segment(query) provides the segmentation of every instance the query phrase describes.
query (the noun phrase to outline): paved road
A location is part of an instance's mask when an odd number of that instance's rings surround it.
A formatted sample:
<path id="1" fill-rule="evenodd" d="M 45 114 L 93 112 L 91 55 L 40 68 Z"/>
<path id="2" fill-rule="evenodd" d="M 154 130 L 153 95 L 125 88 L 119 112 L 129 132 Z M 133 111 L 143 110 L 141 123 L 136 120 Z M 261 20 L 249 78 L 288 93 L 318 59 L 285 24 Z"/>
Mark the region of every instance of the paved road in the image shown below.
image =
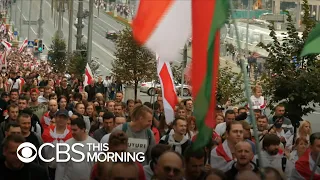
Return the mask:
<path id="1" fill-rule="evenodd" d="M 121 30 L 124 26 L 118 23 L 106 15 L 101 11 L 99 17 L 94 18 L 93 27 L 93 40 L 92 57 L 98 61 L 100 65 L 101 74 L 106 75 L 110 74 L 111 68 L 111 63 L 114 58 L 113 54 L 115 49 L 112 41 L 106 39 L 105 36 L 107 30 Z M 57 31 L 58 27 L 54 25 L 54 18 L 51 17 L 51 1 L 44 0 L 43 7 L 43 19 L 45 20 L 45 24 L 43 26 L 43 40 L 46 46 L 46 49 L 48 49 L 51 43 L 53 35 Z M 19 28 L 19 23 L 20 19 L 19 15 L 22 8 L 23 9 L 23 13 L 22 17 L 24 21 L 28 19 L 28 14 L 27 10 L 29 6 L 29 1 L 23 1 L 23 8 L 20 7 L 20 1 L 17 1 L 18 5 L 17 27 Z M 32 5 L 31 20 L 37 20 L 39 16 L 40 5 L 39 0 L 33 0 Z M 66 41 L 68 38 L 68 31 L 69 27 L 68 14 L 64 12 L 63 22 L 63 26 L 62 30 Z M 87 42 L 88 26 L 88 21 L 86 18 L 83 23 L 84 23 L 83 34 L 84 35 L 83 42 Z M 37 39 L 37 32 L 38 26 L 34 25 L 35 26 L 31 26 L 31 31 L 30 40 Z M 22 34 L 19 35 L 24 39 L 27 35 L 28 29 L 28 25 L 22 25 Z M 76 39 L 74 35 L 76 34 L 76 28 L 77 27 L 73 26 L 73 49 L 75 49 Z M 73 20 L 75 20 L 77 13 L 78 2 L 74 2 L 74 16 Z M 88 10 L 88 2 L 84 0 L 84 8 Z M 94 14 L 97 14 L 97 10 L 94 8 Z"/>

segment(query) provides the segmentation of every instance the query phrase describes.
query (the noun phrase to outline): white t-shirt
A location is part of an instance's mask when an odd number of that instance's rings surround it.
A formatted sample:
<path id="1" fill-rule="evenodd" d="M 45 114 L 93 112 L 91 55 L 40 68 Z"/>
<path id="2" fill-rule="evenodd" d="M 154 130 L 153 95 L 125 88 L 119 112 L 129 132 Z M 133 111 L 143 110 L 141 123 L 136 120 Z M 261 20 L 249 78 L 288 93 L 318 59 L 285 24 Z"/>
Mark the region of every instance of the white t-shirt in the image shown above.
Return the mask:
<path id="1" fill-rule="evenodd" d="M 107 133 L 109 134 L 104 135 L 100 141 L 100 143 L 109 143 L 109 138 L 111 133 Z"/>
<path id="2" fill-rule="evenodd" d="M 225 122 L 218 124 L 215 129 L 216 133 L 220 135 L 221 137 L 226 131 L 226 122 Z"/>
<path id="3" fill-rule="evenodd" d="M 90 179 L 91 170 L 94 164 L 94 162 L 87 162 L 87 156 L 83 162 L 75 162 L 71 160 L 65 163 L 57 163 L 57 166 L 55 175 L 55 179 L 64 180 L 86 180 Z M 89 152 L 92 154 L 95 151 L 89 151 L 89 147 L 89 146 L 86 145 L 88 143 L 93 144 L 93 143 L 97 145 L 98 147 L 98 142 L 94 139 L 91 137 L 89 135 L 85 141 L 77 141 L 73 138 L 70 139 L 65 142 L 70 145 L 70 147 L 75 143 L 81 143 L 85 145 L 84 148 L 77 146 L 76 147 L 77 150 L 82 152 L 86 155 Z M 81 159 L 81 155 L 78 154 L 71 151 L 69 151 L 70 157 L 73 157 L 77 159 Z"/>
<path id="4" fill-rule="evenodd" d="M 15 82 L 10 78 L 8 81 L 9 85 L 10 83 L 10 88 L 13 89 L 19 89 L 20 87 L 21 82 L 20 77 L 18 80 L 17 78 Z"/>

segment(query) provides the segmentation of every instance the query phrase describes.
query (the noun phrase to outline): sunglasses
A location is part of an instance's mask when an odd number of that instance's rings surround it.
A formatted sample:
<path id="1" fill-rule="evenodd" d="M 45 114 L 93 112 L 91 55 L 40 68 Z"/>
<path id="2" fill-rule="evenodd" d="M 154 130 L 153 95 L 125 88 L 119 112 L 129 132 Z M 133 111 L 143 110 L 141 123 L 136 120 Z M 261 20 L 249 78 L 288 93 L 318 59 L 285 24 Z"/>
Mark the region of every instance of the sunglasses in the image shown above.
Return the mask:
<path id="1" fill-rule="evenodd" d="M 181 170 L 180 169 L 167 166 L 164 166 L 163 170 L 166 171 L 164 172 L 170 174 L 168 173 L 172 172 L 175 174 L 173 175 L 177 175 L 181 174 Z"/>

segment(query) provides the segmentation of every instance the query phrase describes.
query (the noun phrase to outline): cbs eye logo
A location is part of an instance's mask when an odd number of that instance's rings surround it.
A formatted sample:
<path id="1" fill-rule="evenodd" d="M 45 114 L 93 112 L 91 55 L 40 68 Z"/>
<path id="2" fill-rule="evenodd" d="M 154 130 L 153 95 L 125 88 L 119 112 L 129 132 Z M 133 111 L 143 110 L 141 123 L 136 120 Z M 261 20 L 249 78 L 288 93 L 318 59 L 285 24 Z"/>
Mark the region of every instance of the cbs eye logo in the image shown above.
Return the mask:
<path id="1" fill-rule="evenodd" d="M 33 144 L 28 142 L 23 142 L 25 143 L 20 144 L 17 150 L 17 155 L 18 159 L 24 163 L 29 163 L 35 160 L 37 156 L 37 149 Z M 20 153 L 20 149 L 21 151 L 21 156 Z M 34 151 L 35 153 L 32 152 Z"/>

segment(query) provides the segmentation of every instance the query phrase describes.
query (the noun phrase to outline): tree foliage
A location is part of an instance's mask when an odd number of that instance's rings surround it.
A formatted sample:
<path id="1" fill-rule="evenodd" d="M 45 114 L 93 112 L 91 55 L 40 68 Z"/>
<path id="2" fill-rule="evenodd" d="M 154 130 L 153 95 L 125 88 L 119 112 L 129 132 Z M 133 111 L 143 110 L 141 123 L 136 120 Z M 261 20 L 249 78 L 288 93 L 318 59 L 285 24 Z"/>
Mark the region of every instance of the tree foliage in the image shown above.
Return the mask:
<path id="1" fill-rule="evenodd" d="M 232 71 L 232 67 L 227 65 L 227 66 L 219 68 L 219 75 L 217 93 L 216 99 L 218 104 L 223 105 L 228 101 L 230 100 L 233 105 L 236 105 L 244 102 L 245 98 L 244 97 L 243 76 L 239 73 Z"/>
<path id="2" fill-rule="evenodd" d="M 87 53 L 86 48 L 87 50 L 86 43 L 82 43 L 81 46 L 82 47 L 78 50 L 74 50 L 72 54 L 70 56 L 70 62 L 68 68 L 69 73 L 74 74 L 78 77 L 82 77 L 85 72 L 85 68 L 87 63 Z"/>
<path id="3" fill-rule="evenodd" d="M 115 55 L 116 59 L 112 63 L 112 69 L 113 73 L 112 74 L 116 79 L 121 81 L 129 85 L 134 85 L 135 89 L 135 98 L 137 98 L 137 89 L 139 81 L 149 81 L 153 80 L 156 76 L 156 65 L 155 56 L 149 50 L 142 46 L 137 43 L 133 37 L 132 30 L 128 28 L 124 28 L 119 35 L 115 43 L 115 49 L 116 47 Z"/>
<path id="4" fill-rule="evenodd" d="M 56 32 L 52 40 L 52 44 L 50 45 L 50 49 L 51 49 L 48 53 L 49 58 L 50 56 L 50 61 L 54 71 L 57 72 L 65 72 L 66 68 L 67 59 L 66 58 L 66 43 L 64 39 L 59 38 L 58 34 Z"/>
<path id="5" fill-rule="evenodd" d="M 284 104 L 286 107 L 287 115 L 296 125 L 303 115 L 306 115 L 315 110 L 309 106 L 312 103 L 320 103 L 320 86 L 318 86 L 318 81 L 320 77 L 320 66 L 315 54 L 303 57 L 299 57 L 305 42 L 310 32 L 315 25 L 314 20 L 310 16 L 308 1 L 304 0 L 302 7 L 304 14 L 302 19 L 303 32 L 301 36 L 297 30 L 290 14 L 287 17 L 287 33 L 285 38 L 280 42 L 276 35 L 275 29 L 273 25 L 268 28 L 271 30 L 270 35 L 274 42 L 266 45 L 262 43 L 258 45 L 267 51 L 269 54 L 266 61 L 266 67 L 270 72 L 270 76 L 264 81 L 266 88 L 265 93 L 269 95 L 271 99 L 270 106 L 273 110 L 273 105 L 280 103 Z"/>
<path id="6" fill-rule="evenodd" d="M 171 65 L 172 75 L 175 82 L 181 83 L 182 79 L 180 78 L 182 78 L 183 68 L 182 63 L 181 63 L 178 65 L 171 63 Z"/>

